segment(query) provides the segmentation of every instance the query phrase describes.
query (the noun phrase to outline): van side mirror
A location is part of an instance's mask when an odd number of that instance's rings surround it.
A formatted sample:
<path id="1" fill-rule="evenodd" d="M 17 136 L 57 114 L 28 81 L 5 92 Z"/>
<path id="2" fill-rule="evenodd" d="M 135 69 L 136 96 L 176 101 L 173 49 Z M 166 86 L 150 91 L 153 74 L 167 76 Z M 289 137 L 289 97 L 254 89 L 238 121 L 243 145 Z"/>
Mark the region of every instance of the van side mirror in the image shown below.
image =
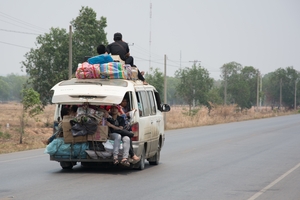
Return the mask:
<path id="1" fill-rule="evenodd" d="M 162 108 L 161 112 L 169 112 L 171 109 L 169 105 L 167 104 L 162 104 L 161 107 Z"/>

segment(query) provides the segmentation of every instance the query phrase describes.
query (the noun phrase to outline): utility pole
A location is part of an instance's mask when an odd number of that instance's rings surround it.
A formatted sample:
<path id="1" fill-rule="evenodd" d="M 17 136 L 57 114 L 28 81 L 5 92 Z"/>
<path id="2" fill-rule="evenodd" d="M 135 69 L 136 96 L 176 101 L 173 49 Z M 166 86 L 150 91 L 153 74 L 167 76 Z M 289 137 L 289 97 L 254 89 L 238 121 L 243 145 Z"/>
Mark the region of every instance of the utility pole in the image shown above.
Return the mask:
<path id="1" fill-rule="evenodd" d="M 150 28 L 149 39 L 149 72 L 153 71 L 152 70 L 151 61 L 151 39 L 152 41 L 151 34 L 152 34 L 151 32 L 152 30 L 151 31 L 152 27 L 152 24 L 151 26 L 152 20 L 152 3 L 150 0 L 150 26 L 149 30 Z"/>
<path id="2" fill-rule="evenodd" d="M 193 108 L 195 108 L 195 87 L 193 90 Z M 201 61 L 195 60 L 194 61 L 190 61 L 188 62 L 192 62 L 195 64 L 192 64 L 196 67 L 197 62 L 201 63 Z"/>
<path id="3" fill-rule="evenodd" d="M 225 80 L 223 81 L 225 81 L 224 86 L 224 107 L 227 103 L 227 70 L 225 66 L 225 78 L 224 76 Z"/>
<path id="4" fill-rule="evenodd" d="M 296 101 L 297 87 L 297 80 L 295 80 L 295 88 L 294 101 L 294 110 L 298 109 L 297 108 Z"/>
<path id="5" fill-rule="evenodd" d="M 201 63 L 201 61 L 195 60 L 194 61 L 190 61 L 188 62 L 193 62 L 194 64 L 195 67 L 198 62 Z"/>
<path id="6" fill-rule="evenodd" d="M 260 109 L 262 105 L 262 95 L 261 97 L 262 93 L 262 74 L 260 74 Z"/>
<path id="7" fill-rule="evenodd" d="M 259 79 L 260 73 L 258 69 L 257 71 L 257 107 L 256 111 L 258 111 L 259 103 L 259 87 L 260 77 Z"/>
<path id="8" fill-rule="evenodd" d="M 280 101 L 279 106 L 281 111 L 282 99 L 282 77 L 280 80 Z"/>
<path id="9" fill-rule="evenodd" d="M 69 71 L 68 78 L 71 79 L 72 77 L 72 27 L 70 24 L 69 29 L 69 65 L 68 67 Z"/>
<path id="10" fill-rule="evenodd" d="M 166 71 L 166 62 L 167 58 L 165 54 L 164 56 L 164 103 L 167 103 L 167 86 Z M 167 128 L 166 123 L 166 119 L 167 121 L 166 116 L 166 112 L 164 112 L 164 127 Z"/>

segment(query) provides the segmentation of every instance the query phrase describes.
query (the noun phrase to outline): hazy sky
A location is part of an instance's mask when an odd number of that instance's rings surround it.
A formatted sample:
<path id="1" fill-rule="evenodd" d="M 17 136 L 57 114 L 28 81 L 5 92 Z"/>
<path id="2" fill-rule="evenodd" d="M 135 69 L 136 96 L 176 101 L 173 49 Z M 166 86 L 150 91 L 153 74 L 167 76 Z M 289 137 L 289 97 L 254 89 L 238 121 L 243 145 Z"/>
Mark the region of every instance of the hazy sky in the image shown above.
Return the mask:
<path id="1" fill-rule="evenodd" d="M 223 64 L 234 61 L 246 66 L 251 66 L 260 70 L 262 74 L 272 72 L 279 68 L 285 68 L 292 65 L 296 70 L 300 70 L 300 0 L 188 0 L 184 1 L 174 0 L 129 0 L 125 1 L 117 0 L 106 1 L 100 0 L 53 0 L 49 1 L 33 0 L 0 0 L 0 32 L 1 66 L 0 75 L 4 76 L 11 73 L 22 75 L 20 62 L 24 60 L 25 53 L 35 46 L 36 37 L 40 34 L 49 33 L 50 27 L 69 29 L 70 21 L 78 16 L 81 6 L 87 6 L 93 9 L 97 14 L 97 20 L 102 16 L 107 18 L 106 32 L 108 41 L 112 43 L 114 32 L 122 32 L 124 40 L 130 44 L 131 55 L 135 58 L 135 63 L 141 70 L 149 71 L 149 67 L 158 68 L 164 71 L 164 55 L 167 55 L 167 75 L 174 76 L 174 72 L 180 68 L 192 66 L 194 60 L 201 61 L 201 65 L 209 71 L 211 78 L 220 79 L 220 68 Z M 152 12 L 150 12 L 150 4 L 152 4 Z"/>

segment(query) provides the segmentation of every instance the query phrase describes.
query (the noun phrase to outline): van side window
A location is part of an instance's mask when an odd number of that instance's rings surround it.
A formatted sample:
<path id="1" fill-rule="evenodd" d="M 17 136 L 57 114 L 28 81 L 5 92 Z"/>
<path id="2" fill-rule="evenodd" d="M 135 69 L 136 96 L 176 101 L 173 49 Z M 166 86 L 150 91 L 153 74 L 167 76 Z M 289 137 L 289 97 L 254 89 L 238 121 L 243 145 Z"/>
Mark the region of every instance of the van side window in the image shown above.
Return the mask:
<path id="1" fill-rule="evenodd" d="M 159 94 L 157 91 L 154 91 L 156 102 L 156 104 L 158 108 L 158 110 L 162 111 L 162 110 L 161 103 L 162 105 L 161 100 Z"/>
<path id="2" fill-rule="evenodd" d="M 156 113 L 156 106 L 154 96 L 152 91 L 147 91 L 149 99 L 150 109 L 150 113 L 151 115 L 155 115 Z"/>
<path id="3" fill-rule="evenodd" d="M 140 116 L 143 116 L 144 114 L 143 109 L 141 105 L 141 103 L 140 96 L 138 92 L 136 92 L 137 101 L 139 113 Z"/>
<path id="4" fill-rule="evenodd" d="M 126 92 L 124 98 L 122 98 L 127 100 L 127 106 L 126 110 L 131 111 L 133 106 L 132 105 L 132 93 L 133 92 L 130 91 Z"/>
<path id="5" fill-rule="evenodd" d="M 141 112 L 140 111 L 141 115 L 139 116 L 149 116 L 150 114 L 150 106 L 149 108 L 147 93 L 144 91 L 138 91 L 137 93 L 138 101 L 138 105 Z"/>

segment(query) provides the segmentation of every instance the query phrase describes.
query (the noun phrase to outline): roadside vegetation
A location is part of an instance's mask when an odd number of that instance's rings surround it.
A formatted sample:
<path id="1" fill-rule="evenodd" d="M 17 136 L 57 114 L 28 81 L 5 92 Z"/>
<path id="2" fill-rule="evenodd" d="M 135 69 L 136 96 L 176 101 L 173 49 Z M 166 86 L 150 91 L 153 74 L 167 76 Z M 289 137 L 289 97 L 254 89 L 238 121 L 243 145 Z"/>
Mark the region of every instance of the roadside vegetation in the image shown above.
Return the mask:
<path id="1" fill-rule="evenodd" d="M 160 95 L 162 102 L 167 103 L 171 106 L 171 111 L 166 114 L 166 129 L 174 129 L 223 123 L 245 120 L 265 118 L 297 113 L 297 109 L 300 103 L 300 92 L 299 88 L 300 73 L 291 66 L 285 66 L 267 74 L 261 74 L 260 70 L 252 66 L 243 65 L 235 61 L 230 61 L 220 66 L 215 66 L 220 68 L 221 76 L 218 81 L 211 78 L 208 70 L 201 63 L 195 62 L 189 66 L 179 66 L 173 77 L 171 76 L 166 77 L 166 88 L 164 88 L 165 83 L 164 76 L 160 67 L 162 63 L 154 63 L 153 70 L 146 72 L 145 77 L 148 83 L 155 86 Z M 49 32 L 39 35 L 36 39 L 36 47 L 31 49 L 24 55 L 25 59 L 21 63 L 21 69 L 26 72 L 27 76 L 20 76 L 13 74 L 0 77 L 0 153 L 4 153 L 31 149 L 43 147 L 42 140 L 48 138 L 52 133 L 52 129 L 54 105 L 50 105 L 52 94 L 50 90 L 55 84 L 63 80 L 69 79 L 69 32 L 65 29 L 49 27 Z M 82 62 L 85 56 L 97 55 L 96 48 L 99 44 L 108 45 L 107 36 L 105 30 L 107 23 L 106 16 L 99 17 L 92 8 L 82 6 L 77 17 L 70 19 L 70 23 L 73 27 L 72 36 L 72 70 L 70 74 L 74 77 L 78 64 Z M 85 21 L 90 23 L 81 23 Z"/>
<path id="2" fill-rule="evenodd" d="M 0 104 L 0 154 L 21 151 L 42 148 L 46 147 L 45 146 L 42 141 L 49 138 L 52 134 L 53 128 L 53 115 L 55 107 L 54 105 L 47 105 L 42 114 L 39 114 L 39 119 L 38 121 L 33 118 L 26 118 L 24 132 L 22 136 L 24 141 L 20 144 L 20 117 L 22 114 L 22 104 L 13 102 Z M 265 107 L 256 112 L 254 108 L 242 112 L 234 105 L 229 106 L 216 106 L 212 108 L 209 114 L 207 107 L 196 107 L 192 109 L 194 115 L 189 115 L 189 106 L 172 106 L 170 112 L 166 113 L 166 129 L 168 130 L 216 124 L 263 118 L 285 115 L 296 114 L 297 112 L 293 110 L 291 111 L 280 111 L 276 109 L 267 108 Z"/>

